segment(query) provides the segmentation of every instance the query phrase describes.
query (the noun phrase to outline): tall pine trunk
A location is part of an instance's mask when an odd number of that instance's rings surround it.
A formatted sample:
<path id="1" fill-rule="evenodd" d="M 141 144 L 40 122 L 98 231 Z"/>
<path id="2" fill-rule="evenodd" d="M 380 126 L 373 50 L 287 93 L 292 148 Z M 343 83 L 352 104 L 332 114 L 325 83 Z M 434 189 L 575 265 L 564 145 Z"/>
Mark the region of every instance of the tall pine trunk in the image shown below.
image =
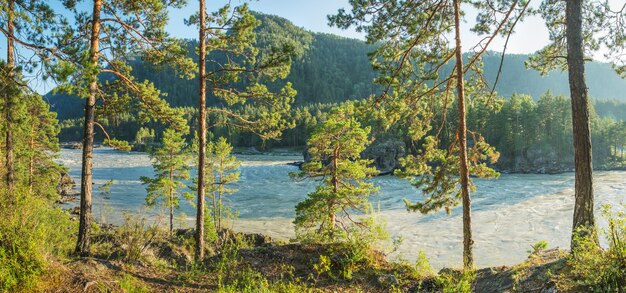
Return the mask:
<path id="1" fill-rule="evenodd" d="M 29 192 L 32 196 L 33 191 L 34 179 L 34 171 L 35 149 L 35 132 L 36 128 L 34 123 L 32 123 L 31 126 L 30 140 L 29 145 L 30 149 L 29 162 L 29 173 L 28 180 Z"/>
<path id="2" fill-rule="evenodd" d="M 456 53 L 456 73 L 458 104 L 458 115 L 459 119 L 458 130 L 459 155 L 460 159 L 459 164 L 459 168 L 461 184 L 461 188 L 463 215 L 463 263 L 465 269 L 473 269 L 474 264 L 473 257 L 473 243 L 471 225 L 471 204 L 469 188 L 469 174 L 467 154 L 466 122 L 465 95 L 464 88 L 463 65 L 461 46 L 460 23 L 460 0 L 454 0 L 454 7 L 455 29 Z"/>
<path id="3" fill-rule="evenodd" d="M 582 0 L 567 0 L 566 5 L 566 27 L 567 49 L 567 59 L 571 100 L 572 109 L 573 137 L 575 156 L 575 199 L 572 240 L 574 239 L 574 235 L 577 229 L 581 228 L 594 229 L 594 208 L 592 156 L 592 145 L 591 140 L 587 85 L 585 80 L 584 55 L 582 31 Z M 576 245 L 574 240 L 572 242 L 572 249 Z"/>
<path id="4" fill-rule="evenodd" d="M 169 172 L 169 178 L 170 182 L 169 191 L 169 232 L 171 237 L 173 234 L 173 219 L 174 211 L 173 213 L 174 207 L 174 203 L 173 186 L 172 186 L 174 178 L 173 173 L 173 167 L 170 167 Z M 173 160 L 173 154 L 170 153 L 170 160 Z"/>
<path id="5" fill-rule="evenodd" d="M 92 74 L 89 89 L 89 95 L 86 102 L 85 111 L 82 163 L 81 182 L 81 193 L 80 216 L 79 231 L 77 243 L 75 250 L 77 254 L 84 255 L 89 254 L 90 244 L 90 228 L 92 220 L 91 214 L 92 200 L 92 173 L 93 153 L 94 131 L 96 97 L 98 90 L 97 77 L 97 73 Z M 99 39 L 100 29 L 100 12 L 102 4 L 102 0 L 94 0 L 90 46 L 89 56 L 93 66 L 96 67 L 98 63 Z"/>
<path id="6" fill-rule="evenodd" d="M 195 257 L 196 261 L 201 261 L 204 257 L 204 221 L 205 199 L 205 168 L 206 146 L 206 136 L 207 132 L 206 125 L 206 64 L 205 23 L 206 16 L 205 7 L 205 0 L 199 0 L 199 57 L 198 61 L 199 71 L 199 126 L 198 135 L 199 139 L 198 162 L 197 210 L 196 229 L 196 238 Z"/>
<path id="7" fill-rule="evenodd" d="M 5 110 L 6 116 L 6 124 L 7 124 L 5 136 L 6 151 L 5 155 L 6 181 L 8 192 L 10 197 L 16 197 L 13 193 L 15 182 L 14 157 L 13 125 L 13 105 L 14 97 L 10 95 L 6 95 L 6 106 Z M 9 72 L 9 79 L 12 79 L 14 75 L 15 60 L 14 29 L 14 6 L 15 4 L 13 0 L 8 1 L 8 18 L 7 29 L 8 33 L 7 40 L 7 65 Z"/>

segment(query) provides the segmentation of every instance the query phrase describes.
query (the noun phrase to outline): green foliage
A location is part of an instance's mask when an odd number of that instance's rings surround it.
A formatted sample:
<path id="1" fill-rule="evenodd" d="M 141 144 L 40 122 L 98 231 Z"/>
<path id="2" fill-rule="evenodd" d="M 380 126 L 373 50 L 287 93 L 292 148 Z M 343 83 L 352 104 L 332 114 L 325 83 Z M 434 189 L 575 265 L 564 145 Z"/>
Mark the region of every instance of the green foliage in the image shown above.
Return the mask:
<path id="1" fill-rule="evenodd" d="M 590 57 L 594 53 L 603 49 L 605 58 L 610 61 L 615 70 L 622 78 L 626 77 L 626 60 L 622 52 L 625 42 L 624 33 L 626 26 L 622 19 L 626 10 L 617 4 L 612 4 L 608 1 L 582 1 L 582 28 L 581 35 L 585 57 Z M 561 1 L 547 0 L 541 2 L 540 8 L 536 11 L 542 16 L 549 31 L 550 43 L 528 59 L 526 66 L 537 70 L 543 75 L 553 70 L 567 70 L 567 52 L 565 10 L 566 3 Z"/>
<path id="2" fill-rule="evenodd" d="M 310 162 L 304 164 L 300 173 L 291 174 L 295 177 L 322 177 L 322 184 L 303 201 L 296 205 L 296 217 L 294 221 L 298 238 L 304 239 L 309 238 L 324 242 L 330 242 L 348 239 L 358 235 L 362 232 L 366 234 L 377 229 L 373 217 L 368 217 L 372 212 L 372 207 L 368 200 L 370 194 L 378 190 L 371 184 L 363 180 L 377 173 L 376 169 L 368 166 L 372 160 L 362 160 L 360 155 L 371 141 L 369 137 L 370 127 L 362 128 L 360 123 L 353 117 L 356 111 L 353 105 L 334 109 L 327 120 L 316 129 L 308 141 L 308 150 L 312 158 Z M 355 212 L 365 214 L 357 218 L 350 215 Z"/>
<path id="3" fill-rule="evenodd" d="M 565 282 L 560 285 L 578 290 L 593 292 L 621 292 L 626 289 L 626 204 L 619 207 L 612 207 L 606 204 L 603 208 L 603 216 L 608 222 L 608 227 L 601 230 L 601 234 L 608 242 L 608 248 L 603 248 L 596 242 L 597 236 L 595 232 L 586 232 L 581 230 L 576 233 L 573 240 L 576 244 L 571 256 L 567 262 L 569 269 L 559 276 Z M 615 212 L 613 208 L 620 209 Z"/>
<path id="4" fill-rule="evenodd" d="M 175 68 L 178 74 L 189 78 L 193 77 L 194 71 L 193 61 L 185 56 L 185 52 L 178 41 L 167 35 L 164 30 L 168 18 L 167 11 L 168 7 L 177 6 L 179 1 L 166 2 L 150 0 L 126 2 L 104 0 L 100 18 L 101 32 L 98 36 L 100 48 L 96 60 L 91 60 L 88 53 L 91 49 L 91 39 L 78 34 L 92 25 L 92 18 L 75 7 L 74 1 L 68 1 L 64 3 L 69 10 L 75 13 L 76 26 L 66 25 L 62 33 L 58 34 L 59 42 L 65 45 L 59 48 L 58 54 L 64 57 L 55 68 L 53 75 L 61 84 L 55 91 L 86 98 L 90 94 L 89 85 L 92 81 L 98 81 L 96 99 L 96 121 L 101 121 L 107 118 L 115 122 L 122 114 L 129 113 L 136 116 L 143 122 L 157 120 L 169 122 L 171 126 L 181 131 L 186 130 L 186 126 L 180 116 L 180 111 L 171 108 L 162 98 L 163 94 L 146 80 L 137 79 L 133 76 L 130 61 L 140 59 L 158 66 L 166 63 Z M 77 39 L 81 42 L 70 41 Z"/>
<path id="5" fill-rule="evenodd" d="M 49 107 L 41 96 L 29 93 L 23 88 L 18 85 L 24 82 L 20 71 L 15 69 L 16 76 L 12 78 L 3 73 L 0 79 L 0 88 L 3 92 L 0 96 L 0 110 L 4 113 L 0 122 L 0 140 L 4 142 L 6 138 L 6 129 L 11 128 L 13 134 L 15 185 L 28 191 L 29 194 L 50 199 L 58 199 L 56 184 L 49 184 L 59 180 L 63 168 L 54 161 L 58 156 L 59 149 L 57 136 L 59 132 L 59 128 L 55 113 L 49 111 Z M 0 164 L 5 167 L 5 152 L 0 158 Z M 0 70 L 7 70 L 5 62 L 0 62 Z M 0 176 L 4 177 L 6 173 L 6 168 L 0 168 Z M 7 119 L 7 112 L 10 112 L 11 120 Z M 0 184 L 0 188 L 7 182 L 3 180 Z"/>
<path id="6" fill-rule="evenodd" d="M 114 149 L 121 151 L 129 152 L 132 148 L 129 142 L 117 139 L 106 139 L 104 143 L 105 145 L 113 148 Z"/>
<path id="7" fill-rule="evenodd" d="M 150 225 L 145 217 L 140 217 L 126 213 L 123 215 L 124 219 L 124 224 L 118 227 L 115 231 L 115 239 L 119 244 L 118 248 L 121 250 L 122 254 L 126 260 L 142 260 L 145 252 L 157 239 L 163 238 L 162 229 L 161 231 L 158 225 L 158 221 L 151 225 Z"/>
<path id="8" fill-rule="evenodd" d="M 210 201 L 210 208 L 209 213 L 212 219 L 210 221 L 213 226 L 214 234 L 224 229 L 223 220 L 227 219 L 231 219 L 237 216 L 236 212 L 228 207 L 225 203 L 225 196 L 237 192 L 237 190 L 230 187 L 233 183 L 239 181 L 240 173 L 238 170 L 241 164 L 232 153 L 233 148 L 224 137 L 220 137 L 217 141 L 210 141 L 207 145 L 205 163 L 206 176 L 205 181 L 205 193 Z M 188 187 L 193 190 L 197 190 L 197 179 L 194 177 L 194 184 Z M 192 148 L 197 151 L 197 140 L 195 140 Z"/>
<path id="9" fill-rule="evenodd" d="M 472 292 L 472 285 L 474 281 L 476 276 L 475 272 L 467 272 L 447 271 L 437 276 L 435 279 L 436 284 L 438 285 L 443 293 L 467 293 Z"/>
<path id="10" fill-rule="evenodd" d="M 217 256 L 213 258 L 209 265 L 217 280 L 218 292 L 308 292 L 311 290 L 293 274 L 294 268 L 286 265 L 280 266 L 281 273 L 278 279 L 270 281 L 260 272 L 254 270 L 241 262 L 239 254 L 240 249 L 250 246 L 246 241 L 236 234 L 232 240 L 223 242 L 220 248 L 220 252 Z"/>
<path id="11" fill-rule="evenodd" d="M 529 252 L 532 254 L 537 254 L 542 251 L 546 249 L 548 246 L 548 242 L 544 240 L 541 240 L 532 245 L 532 251 Z"/>
<path id="12" fill-rule="evenodd" d="M 47 270 L 51 259 L 66 257 L 73 248 L 76 225 L 70 221 L 67 213 L 52 205 L 50 201 L 39 197 L 27 195 L 23 197 L 17 197 L 16 201 L 10 204 L 3 200 L 0 205 L 0 249 L 0 291 L 29 290 L 35 290 L 43 275 Z"/>
<path id="13" fill-rule="evenodd" d="M 191 169 L 189 165 L 191 158 L 190 151 L 183 137 L 183 133 L 172 129 L 167 129 L 163 135 L 162 145 L 158 148 L 150 149 L 150 156 L 153 161 L 153 166 L 155 173 L 155 178 L 141 177 L 142 184 L 147 185 L 146 189 L 148 193 L 146 199 L 146 205 L 153 207 L 158 204 L 169 209 L 170 213 L 170 231 L 173 231 L 173 210 L 179 208 L 179 198 L 183 195 L 187 200 L 191 200 L 189 194 L 178 191 L 185 186 L 184 180 L 188 180 L 190 177 L 189 170 Z"/>
<path id="14" fill-rule="evenodd" d="M 135 136 L 135 141 L 134 139 L 135 144 L 148 145 L 152 144 L 153 143 L 155 138 L 155 134 L 154 129 L 144 128 L 146 127 L 141 127 L 137 132 Z"/>
<path id="15" fill-rule="evenodd" d="M 150 292 L 149 288 L 140 284 L 138 284 L 139 280 L 134 277 L 130 274 L 124 273 L 121 278 L 119 282 L 120 289 L 127 293 L 146 293 Z"/>
<path id="16" fill-rule="evenodd" d="M 222 220 L 230 214 L 231 218 L 234 214 L 224 203 L 224 195 L 235 193 L 237 190 L 228 187 L 239 180 L 240 174 L 238 170 L 241 164 L 232 153 L 233 147 L 227 142 L 225 138 L 221 137 L 216 142 L 212 142 L 207 145 L 207 163 L 214 165 L 208 170 L 213 170 L 213 174 L 207 176 L 213 176 L 213 179 L 209 182 L 213 182 L 213 189 L 209 196 L 212 202 L 212 212 L 214 219 L 216 230 L 221 231 L 223 227 Z"/>
<path id="17" fill-rule="evenodd" d="M 107 198 L 110 197 L 111 193 L 111 187 L 114 183 L 114 181 L 112 180 L 110 180 L 99 186 L 98 187 L 99 195 L 103 197 L 103 198 Z"/>
<path id="18" fill-rule="evenodd" d="M 286 77 L 289 72 L 292 58 L 296 56 L 297 41 L 290 37 L 264 35 L 272 41 L 270 45 L 260 49 L 256 47 L 257 35 L 255 29 L 261 24 L 249 10 L 247 4 L 233 7 L 228 3 L 217 11 L 208 15 L 206 22 L 211 28 L 207 30 L 206 50 L 207 73 L 202 79 L 207 85 L 207 92 L 212 95 L 213 105 L 207 109 L 211 126 L 225 125 L 256 134 L 264 140 L 280 137 L 282 130 L 293 127 L 291 122 L 286 117 L 296 93 L 289 82 L 281 88 L 274 91 L 269 89 L 266 84 Z M 257 110 L 249 114 L 238 113 L 237 108 L 252 106 Z M 189 24 L 198 24 L 198 16 L 194 15 L 189 19 Z"/>
<path id="19" fill-rule="evenodd" d="M 337 280 L 341 279 L 346 280 L 351 280 L 355 272 L 370 268 L 374 265 L 374 255 L 375 251 L 371 250 L 373 246 L 371 242 L 375 239 L 362 237 L 360 238 L 354 237 L 356 238 L 350 240 L 328 246 L 326 252 L 330 257 L 330 269 L 326 271 L 330 277 Z M 324 259 L 320 256 L 320 263 L 324 266 L 329 266 L 328 259 Z"/>
<path id="20" fill-rule="evenodd" d="M 424 252 L 420 251 L 416 259 L 415 269 L 415 273 L 417 278 L 423 278 L 428 277 L 433 275 L 433 269 L 430 264 Z"/>

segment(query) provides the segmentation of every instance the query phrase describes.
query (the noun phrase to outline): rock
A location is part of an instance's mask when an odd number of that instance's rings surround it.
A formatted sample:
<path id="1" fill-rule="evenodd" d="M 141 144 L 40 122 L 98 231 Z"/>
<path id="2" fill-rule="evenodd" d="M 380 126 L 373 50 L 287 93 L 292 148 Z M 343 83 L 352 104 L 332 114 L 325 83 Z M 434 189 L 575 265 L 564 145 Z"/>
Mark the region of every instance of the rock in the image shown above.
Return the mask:
<path id="1" fill-rule="evenodd" d="M 185 229 L 175 229 L 174 234 L 178 237 L 186 238 L 190 239 L 194 237 L 195 237 L 195 229 L 193 228 L 189 228 Z"/>
<path id="2" fill-rule="evenodd" d="M 369 146 L 366 149 L 360 156 L 364 159 L 372 160 L 374 165 L 379 172 L 379 175 L 385 175 L 392 174 L 394 170 L 398 169 L 400 167 L 399 160 L 406 154 L 404 141 L 394 138 L 377 139 Z M 306 148 L 303 153 L 304 162 L 311 162 L 312 156 Z"/>
<path id="3" fill-rule="evenodd" d="M 260 234 L 244 234 L 243 236 L 245 240 L 255 247 L 265 246 L 272 243 L 272 241 L 271 237 Z"/>
<path id="4" fill-rule="evenodd" d="M 302 161 L 295 161 L 297 162 L 293 162 L 287 163 L 287 165 L 294 166 L 299 167 L 297 168 L 301 168 L 301 166 L 305 163 Z"/>
<path id="5" fill-rule="evenodd" d="M 62 142 L 64 143 L 60 143 L 60 147 L 66 149 L 82 149 L 82 143 L 78 142 Z"/>
<path id="6" fill-rule="evenodd" d="M 381 275 L 377 277 L 377 281 L 378 285 L 384 288 L 388 288 L 396 286 L 400 285 L 399 284 L 399 282 L 396 276 L 392 274 L 387 274 L 385 275 Z"/>
<path id="7" fill-rule="evenodd" d="M 184 267 L 189 264 L 193 263 L 193 259 L 191 255 L 185 251 L 181 249 L 171 245 L 164 245 L 159 248 L 157 253 L 159 258 L 160 258 L 174 262 L 178 267 Z"/>
<path id="8" fill-rule="evenodd" d="M 312 156 L 308 151 L 308 147 L 304 149 L 302 155 L 303 153 L 303 158 L 305 163 L 310 162 L 312 160 Z"/>
<path id="9" fill-rule="evenodd" d="M 147 145 L 142 143 L 136 143 L 132 145 L 131 150 L 131 151 L 140 152 L 146 152 L 147 148 Z"/>
<path id="10" fill-rule="evenodd" d="M 385 175 L 393 173 L 394 170 L 400 168 L 399 159 L 405 156 L 405 145 L 402 140 L 394 138 L 390 138 L 386 139 L 380 139 L 375 141 L 361 154 L 363 158 L 373 160 L 374 165 L 380 173 L 379 175 Z"/>
<path id="11" fill-rule="evenodd" d="M 60 173 L 59 181 L 57 185 L 57 191 L 61 197 L 57 202 L 64 203 L 77 199 L 76 198 L 79 193 L 75 189 L 76 184 L 75 182 L 68 173 L 64 172 Z"/>

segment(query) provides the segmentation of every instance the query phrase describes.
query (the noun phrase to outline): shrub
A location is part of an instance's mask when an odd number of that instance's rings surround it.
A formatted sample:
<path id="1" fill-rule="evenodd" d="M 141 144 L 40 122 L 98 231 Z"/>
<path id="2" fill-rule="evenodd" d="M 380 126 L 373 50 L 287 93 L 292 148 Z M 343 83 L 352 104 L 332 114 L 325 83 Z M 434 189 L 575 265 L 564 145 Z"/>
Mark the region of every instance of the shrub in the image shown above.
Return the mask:
<path id="1" fill-rule="evenodd" d="M 605 237 L 608 242 L 608 248 L 604 249 L 595 241 L 597 235 L 596 231 L 588 232 L 580 229 L 574 239 L 577 245 L 567 263 L 569 268 L 561 277 L 565 282 L 560 283 L 577 289 L 593 292 L 624 292 L 626 289 L 626 218 L 625 205 L 619 212 L 613 212 L 610 206 L 606 205 L 603 208 L 603 216 L 608 222 L 607 228 L 600 230 L 600 234 Z"/>
<path id="2" fill-rule="evenodd" d="M 528 251 L 528 253 L 535 255 L 542 251 L 546 249 L 548 245 L 547 241 L 543 240 L 540 240 L 530 247 L 532 247 L 532 251 Z"/>
<path id="3" fill-rule="evenodd" d="M 52 257 L 63 257 L 68 255 L 73 247 L 76 226 L 71 222 L 67 213 L 53 206 L 48 200 L 36 197 L 26 196 L 28 197 L 17 197 L 12 204 L 0 203 L 0 253 L 0 291 L 12 291 L 17 288 L 27 289 L 36 287 L 41 277 L 46 271 L 47 265 Z"/>
<path id="4" fill-rule="evenodd" d="M 147 224 L 145 218 L 133 216 L 129 214 L 124 214 L 125 223 L 116 230 L 116 236 L 117 240 L 121 245 L 126 260 L 140 260 L 147 249 L 158 239 L 164 239 L 164 231 L 160 230 L 158 222 L 151 226 Z"/>
<path id="5" fill-rule="evenodd" d="M 440 292 L 447 293 L 466 293 L 472 292 L 472 285 L 475 279 L 475 272 L 471 271 L 461 272 L 450 270 L 442 273 L 435 278 L 436 285 L 441 288 Z"/>

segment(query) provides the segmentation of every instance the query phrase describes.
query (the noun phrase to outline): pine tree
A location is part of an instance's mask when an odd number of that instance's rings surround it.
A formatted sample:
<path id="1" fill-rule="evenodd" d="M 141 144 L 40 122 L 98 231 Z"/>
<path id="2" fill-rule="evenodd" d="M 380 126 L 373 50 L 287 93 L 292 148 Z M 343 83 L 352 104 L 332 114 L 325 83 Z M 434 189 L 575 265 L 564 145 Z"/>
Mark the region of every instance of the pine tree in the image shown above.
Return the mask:
<path id="1" fill-rule="evenodd" d="M 27 194 L 51 200 L 55 200 L 58 196 L 55 184 L 49 184 L 59 180 L 62 169 L 54 160 L 58 155 L 59 149 L 57 136 L 59 131 L 55 113 L 50 112 L 48 104 L 44 101 L 40 95 L 26 92 L 27 88 L 19 85 L 27 83 L 22 77 L 19 69 L 15 69 L 13 76 L 3 75 L 0 81 L 0 88 L 3 94 L 11 95 L 14 100 L 10 105 L 6 100 L 0 100 L 0 110 L 5 111 L 11 108 L 11 121 L 0 119 L 0 129 L 10 128 L 13 135 L 13 153 L 14 157 L 13 166 L 13 185 L 12 190 L 9 194 L 8 202 L 14 201 L 19 194 Z M 10 191 L 5 180 L 0 185 Z M 0 64 L 0 70 L 6 70 L 5 64 Z M 5 175 L 7 171 L 4 167 L 0 174 Z"/>
<path id="2" fill-rule="evenodd" d="M 436 1 L 405 1 L 393 2 L 377 0 L 363 1 L 350 1 L 352 8 L 350 12 L 341 9 L 338 14 L 330 17 L 330 22 L 342 28 L 353 26 L 367 34 L 368 43 L 381 45 L 370 56 L 372 65 L 380 74 L 375 81 L 383 86 L 383 93 L 372 101 L 373 106 L 386 113 L 380 115 L 391 124 L 404 120 L 408 126 L 408 134 L 415 143 L 422 143 L 424 154 L 437 154 L 433 158 L 450 162 L 451 158 L 456 158 L 457 168 L 439 166 L 433 173 L 432 165 L 419 163 L 416 156 L 411 156 L 404 162 L 418 164 L 406 167 L 417 172 L 414 176 L 429 173 L 438 175 L 425 178 L 433 182 L 426 184 L 435 188 L 428 188 L 436 198 L 434 202 L 452 204 L 458 202 L 449 196 L 458 195 L 463 201 L 464 267 L 471 270 L 473 266 L 473 241 L 471 233 L 470 171 L 471 163 L 467 148 L 466 109 L 465 103 L 470 94 L 480 97 L 486 86 L 480 77 L 480 58 L 494 38 L 502 34 L 510 34 L 517 20 L 523 17 L 529 1 L 462 1 L 458 0 Z M 474 6 L 479 12 L 473 30 L 478 33 L 487 35 L 482 42 L 473 48 L 479 48 L 470 58 L 465 66 L 462 58 L 460 29 L 462 13 L 461 2 Z M 442 126 L 432 124 L 436 109 L 445 113 L 456 99 L 458 121 L 454 142 L 450 149 L 436 150 L 431 148 L 440 148 L 440 130 L 433 135 L 428 134 L 433 128 Z M 442 67 L 455 58 L 455 69 L 447 75 L 440 76 Z M 481 135 L 473 135 L 475 145 L 486 145 Z M 455 42 L 451 43 L 447 36 L 451 33 L 455 35 Z M 468 72 L 475 74 L 466 83 L 465 76 Z M 452 175 L 460 178 L 458 185 Z M 480 158 L 486 155 L 474 156 Z"/>
<path id="3" fill-rule="evenodd" d="M 89 254 L 92 216 L 91 208 L 92 200 L 94 125 L 100 126 L 104 130 L 101 124 L 97 122 L 96 114 L 110 116 L 118 115 L 120 110 L 134 112 L 142 121 L 163 120 L 168 122 L 179 131 L 185 131 L 187 126 L 181 117 L 181 112 L 172 108 L 161 98 L 162 94 L 149 82 L 135 80 L 131 73 L 132 69 L 128 64 L 129 60 L 140 58 L 157 65 L 168 64 L 173 65 L 182 76 L 193 77 L 193 62 L 185 57 L 186 53 L 177 41 L 167 35 L 164 30 L 167 20 L 167 7 L 179 7 L 183 1 L 140 0 L 133 1 L 93 0 L 93 10 L 89 16 L 75 8 L 76 1 L 65 1 L 65 6 L 76 14 L 76 27 L 67 27 L 61 41 L 64 51 L 70 61 L 61 62 L 54 75 L 58 79 L 64 81 L 59 90 L 86 98 L 84 121 L 83 149 L 81 179 L 81 206 L 79 230 L 76 252 L 83 255 Z M 127 147 L 128 145 L 115 140 L 108 139 L 110 143 Z M 97 101 L 102 101 L 102 107 L 96 112 Z"/>
<path id="4" fill-rule="evenodd" d="M 190 178 L 190 167 L 191 155 L 182 133 L 171 128 L 164 131 L 161 146 L 149 151 L 150 156 L 153 161 L 153 167 L 155 171 L 155 178 L 141 177 L 142 184 L 147 185 L 146 189 L 148 193 L 146 200 L 146 204 L 150 207 L 160 205 L 169 209 L 169 226 L 170 236 L 173 233 L 174 209 L 179 209 L 180 197 L 183 196 L 188 200 L 192 199 L 185 193 L 180 192 L 181 188 L 185 187 L 184 181 Z"/>
<path id="5" fill-rule="evenodd" d="M 58 195 L 55 186 L 50 185 L 51 182 L 58 182 L 62 170 L 61 166 L 54 161 L 58 156 L 60 150 L 57 136 L 59 132 L 58 121 L 54 112 L 50 112 L 49 106 L 40 95 L 34 94 L 25 95 L 21 101 L 25 103 L 25 117 L 16 119 L 24 126 L 18 131 L 16 154 L 16 161 L 19 169 L 23 170 L 21 182 L 28 186 L 28 190 L 30 194 L 51 199 L 56 199 Z"/>
<path id="6" fill-rule="evenodd" d="M 566 1 L 546 0 L 542 2 L 540 11 L 550 32 L 550 38 L 552 42 L 528 60 L 527 66 L 534 68 L 545 74 L 555 69 L 568 70 L 568 75 L 571 100 L 575 167 L 575 201 L 572 232 L 572 251 L 576 251 L 574 248 L 576 235 L 579 231 L 591 237 L 597 237 L 589 231 L 595 230 L 594 207 L 592 143 L 590 105 L 585 75 L 584 61 L 589 60 L 589 54 L 598 50 L 604 46 L 607 50 L 606 56 L 612 63 L 615 69 L 622 77 L 626 77 L 626 58 L 622 52 L 626 41 L 623 34 L 626 29 L 626 23 L 621 21 L 626 13 L 626 6 L 619 6 L 614 11 L 609 2 L 576 0 Z"/>
<path id="7" fill-rule="evenodd" d="M 237 171 L 241 164 L 232 153 L 233 148 L 224 137 L 220 137 L 216 142 L 212 142 L 206 147 L 210 157 L 207 161 L 213 163 L 212 167 L 207 169 L 213 171 L 213 178 L 209 181 L 214 183 L 210 197 L 212 201 L 212 210 L 216 231 L 221 231 L 223 228 L 222 222 L 226 215 L 231 213 L 224 203 L 224 195 L 235 193 L 238 190 L 227 187 L 238 181 L 241 173 Z"/>
<path id="8" fill-rule="evenodd" d="M 7 39 L 6 54 L 6 66 L 3 65 L 1 74 L 10 80 L 24 94 L 28 91 L 26 83 L 20 75 L 20 70 L 35 71 L 39 64 L 43 64 L 39 73 L 43 76 L 48 76 L 48 72 L 44 66 L 53 63 L 55 51 L 50 36 L 59 30 L 60 17 L 54 14 L 46 1 L 40 0 L 23 1 L 9 0 L 0 2 L 0 16 L 5 20 L 0 27 L 0 31 Z M 15 142 L 16 136 L 13 130 L 20 127 L 14 124 L 19 117 L 14 117 L 19 111 L 21 101 L 18 95 L 11 91 L 4 91 L 0 96 L 3 100 L 4 108 L 2 115 L 7 125 L 4 129 L 5 146 L 4 157 L 4 167 L 5 171 L 4 182 L 10 195 L 15 191 L 16 181 L 16 152 L 18 147 Z M 32 52 L 33 57 L 24 57 L 29 54 L 17 54 L 17 47 L 21 47 Z"/>
<path id="9" fill-rule="evenodd" d="M 198 156 L 196 233 L 195 260 L 204 259 L 204 221 L 206 181 L 206 165 L 207 125 L 216 126 L 227 125 L 231 128 L 254 133 L 266 140 L 280 137 L 283 130 L 295 126 L 286 118 L 296 93 L 289 83 L 275 93 L 271 91 L 263 84 L 285 78 L 289 72 L 292 60 L 299 45 L 279 39 L 265 40 L 276 44 L 264 50 L 255 49 L 256 37 L 255 29 L 260 22 L 251 14 L 246 4 L 232 8 L 230 3 L 207 16 L 205 0 L 199 0 L 199 13 L 190 18 L 189 23 L 199 26 L 198 63 L 199 70 L 198 127 L 197 131 L 198 141 Z M 216 100 L 209 104 L 218 106 L 207 108 L 207 94 Z M 254 107 L 256 111 L 248 114 L 241 110 L 246 107 Z"/>
<path id="10" fill-rule="evenodd" d="M 298 237 L 302 239 L 312 239 L 327 242 L 332 242 L 340 240 L 351 239 L 357 231 L 366 233 L 375 228 L 372 221 L 367 216 L 371 211 L 371 206 L 368 196 L 378 190 L 364 179 L 377 174 L 376 168 L 368 167 L 373 161 L 361 159 L 360 155 L 371 141 L 369 137 L 370 127 L 363 128 L 359 122 L 354 118 L 354 107 L 350 105 L 344 108 L 335 109 L 329 116 L 312 134 L 307 143 L 308 151 L 311 155 L 311 161 L 304 164 L 300 173 L 291 174 L 296 177 L 322 177 L 322 184 L 303 201 L 296 205 L 296 217 L 294 221 Z M 364 218 L 356 218 L 355 214 L 365 214 Z"/>

